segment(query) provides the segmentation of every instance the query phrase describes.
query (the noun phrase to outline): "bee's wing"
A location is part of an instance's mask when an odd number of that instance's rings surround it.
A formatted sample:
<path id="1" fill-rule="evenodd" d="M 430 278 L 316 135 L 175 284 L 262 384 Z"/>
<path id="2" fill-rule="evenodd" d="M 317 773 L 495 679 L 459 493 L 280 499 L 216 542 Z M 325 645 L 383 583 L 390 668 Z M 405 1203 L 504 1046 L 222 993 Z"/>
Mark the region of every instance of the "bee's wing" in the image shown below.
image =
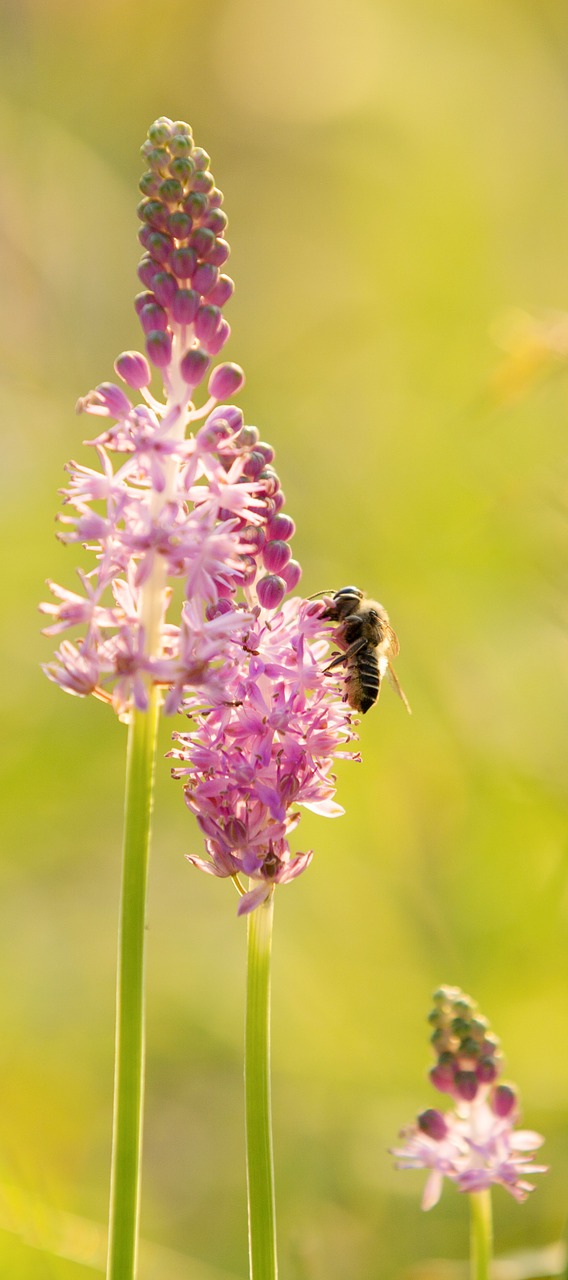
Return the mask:
<path id="1" fill-rule="evenodd" d="M 390 682 L 395 691 L 403 702 L 409 714 L 411 714 L 411 708 L 404 692 L 399 682 L 392 663 L 388 660 L 387 673 Z"/>
<path id="2" fill-rule="evenodd" d="M 388 642 L 388 649 L 393 658 L 398 656 L 400 648 L 398 638 L 393 628 L 388 623 L 384 625 L 384 637 Z"/>

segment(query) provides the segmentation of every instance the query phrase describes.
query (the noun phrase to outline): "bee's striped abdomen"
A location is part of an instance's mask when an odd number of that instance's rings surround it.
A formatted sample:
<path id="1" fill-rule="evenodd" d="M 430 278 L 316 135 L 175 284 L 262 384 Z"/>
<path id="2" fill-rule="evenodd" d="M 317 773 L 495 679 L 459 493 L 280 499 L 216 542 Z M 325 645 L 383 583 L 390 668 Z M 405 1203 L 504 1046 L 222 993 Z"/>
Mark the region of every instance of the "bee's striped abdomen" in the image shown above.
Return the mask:
<path id="1" fill-rule="evenodd" d="M 366 713 L 376 702 L 379 694 L 381 678 L 377 656 L 375 649 L 367 646 L 352 657 L 349 666 L 349 674 L 347 684 L 348 702 L 356 710 Z"/>

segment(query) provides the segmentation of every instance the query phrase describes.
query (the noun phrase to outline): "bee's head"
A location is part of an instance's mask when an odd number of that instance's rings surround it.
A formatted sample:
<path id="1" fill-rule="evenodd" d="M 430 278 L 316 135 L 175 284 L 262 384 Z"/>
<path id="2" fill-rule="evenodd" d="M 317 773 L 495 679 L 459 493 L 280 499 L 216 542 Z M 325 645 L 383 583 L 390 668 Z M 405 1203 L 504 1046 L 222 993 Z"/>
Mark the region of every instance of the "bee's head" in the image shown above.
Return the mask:
<path id="1" fill-rule="evenodd" d="M 336 614 L 339 619 L 345 618 L 350 614 L 356 611 L 365 593 L 353 585 L 342 588 L 334 593 L 333 600 Z"/>

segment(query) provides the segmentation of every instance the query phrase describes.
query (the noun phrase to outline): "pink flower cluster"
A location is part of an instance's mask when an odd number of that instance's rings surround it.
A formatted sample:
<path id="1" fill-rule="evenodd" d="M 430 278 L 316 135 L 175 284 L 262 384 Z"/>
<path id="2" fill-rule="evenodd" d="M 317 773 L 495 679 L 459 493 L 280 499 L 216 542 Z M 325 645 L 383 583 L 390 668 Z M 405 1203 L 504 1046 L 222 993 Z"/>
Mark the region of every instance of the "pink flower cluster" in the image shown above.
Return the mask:
<path id="1" fill-rule="evenodd" d="M 474 1192 L 489 1188 L 496 1183 L 502 1186 L 521 1203 L 534 1188 L 532 1183 L 526 1181 L 526 1174 L 546 1171 L 547 1166 L 533 1163 L 532 1153 L 542 1145 L 543 1137 L 532 1130 L 515 1129 L 516 1107 L 512 1106 L 508 1114 L 500 1114 L 500 1090 L 507 1086 L 498 1086 L 494 1091 L 485 1091 L 472 1103 L 458 1103 L 454 1110 L 445 1113 L 432 1109 L 421 1114 L 415 1124 L 403 1130 L 404 1145 L 393 1149 L 399 1168 L 408 1169 L 426 1168 L 430 1170 L 422 1201 L 422 1209 L 429 1210 L 439 1201 L 444 1177 L 455 1183 L 461 1192 Z"/>
<path id="2" fill-rule="evenodd" d="M 399 1169 L 430 1169 L 422 1201 L 422 1208 L 428 1210 L 438 1202 L 445 1176 L 463 1192 L 478 1192 L 499 1183 L 521 1203 L 534 1188 L 526 1179 L 527 1174 L 545 1172 L 548 1166 L 533 1163 L 533 1153 L 545 1140 L 535 1131 L 514 1128 L 519 1115 L 516 1091 L 512 1086 L 496 1082 L 501 1069 L 497 1041 L 490 1033 L 487 1020 L 479 1015 L 476 1004 L 458 988 L 444 987 L 435 993 L 435 1005 L 429 1020 L 434 1024 L 433 1044 L 444 1061 L 431 1071 L 431 1080 L 439 1090 L 454 1097 L 454 1108 L 445 1112 L 431 1107 L 420 1114 L 415 1123 L 402 1130 L 403 1145 L 393 1149 Z"/>
<path id="3" fill-rule="evenodd" d="M 221 192 L 216 188 L 206 153 L 194 145 L 189 126 L 162 118 L 151 127 L 143 152 L 150 167 L 142 179 L 141 239 L 145 252 L 138 272 L 147 289 L 135 300 L 149 356 L 163 383 L 164 401 L 157 400 L 150 390 L 152 372 L 146 355 L 131 350 L 118 356 L 114 369 L 127 389 L 139 393 L 142 401 L 134 405 L 123 386 L 105 382 L 79 402 L 79 409 L 104 420 L 104 429 L 87 444 L 96 452 L 98 466 L 69 463 L 61 539 L 84 547 L 95 557 L 94 567 L 79 570 L 80 591 L 49 583 L 56 601 L 40 606 L 51 620 L 45 634 L 56 635 L 79 627 L 80 638 L 64 638 L 45 673 L 67 691 L 82 696 L 92 693 L 110 704 L 125 719 L 132 705 L 145 709 L 150 684 L 166 688 L 165 711 L 175 712 L 186 689 L 198 686 L 214 700 L 223 696 L 223 669 L 233 646 L 241 642 L 249 622 L 249 602 L 273 610 L 297 584 L 301 571 L 289 548 L 295 524 L 282 512 L 283 496 L 273 463 L 274 452 L 236 408 L 217 403 L 238 390 L 245 378 L 236 364 L 220 364 L 209 376 L 207 401 L 198 409 L 191 399 L 230 332 L 220 310 L 233 291 L 232 281 L 218 271 L 228 255 Z M 175 624 L 168 617 L 174 580 L 180 579 L 185 602 Z"/>
<path id="4" fill-rule="evenodd" d="M 208 859 L 190 855 L 188 861 L 217 877 L 233 877 L 241 894 L 239 914 L 250 911 L 269 896 L 275 884 L 288 882 L 302 872 L 312 859 L 312 851 L 292 855 L 288 838 L 300 820 L 299 805 L 329 818 L 344 812 L 334 799 L 336 781 L 331 771 L 335 757 L 359 758 L 342 747 L 354 736 L 351 711 L 340 698 L 336 684 L 323 672 L 329 643 L 322 636 L 321 607 L 293 597 L 270 617 L 261 612 L 248 634 L 245 647 L 246 658 L 225 671 L 225 702 L 213 709 L 200 707 L 197 695 L 189 696 L 186 706 L 197 726 L 191 731 L 174 735 L 180 746 L 171 754 L 180 762 L 173 770 L 174 777 L 183 779 L 185 799 L 204 833 Z M 241 874 L 259 883 L 245 892 L 239 878 Z"/>

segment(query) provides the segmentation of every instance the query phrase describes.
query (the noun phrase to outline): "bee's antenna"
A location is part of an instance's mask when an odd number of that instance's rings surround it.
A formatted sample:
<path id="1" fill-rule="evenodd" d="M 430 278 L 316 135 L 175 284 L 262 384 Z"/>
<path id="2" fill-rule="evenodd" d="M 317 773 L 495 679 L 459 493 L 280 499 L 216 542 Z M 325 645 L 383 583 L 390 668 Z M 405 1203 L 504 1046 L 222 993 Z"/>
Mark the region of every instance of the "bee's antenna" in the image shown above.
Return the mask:
<path id="1" fill-rule="evenodd" d="M 320 591 L 311 595 L 306 598 L 310 600 L 325 596 L 333 596 L 336 592 L 332 589 L 330 590 Z"/>

